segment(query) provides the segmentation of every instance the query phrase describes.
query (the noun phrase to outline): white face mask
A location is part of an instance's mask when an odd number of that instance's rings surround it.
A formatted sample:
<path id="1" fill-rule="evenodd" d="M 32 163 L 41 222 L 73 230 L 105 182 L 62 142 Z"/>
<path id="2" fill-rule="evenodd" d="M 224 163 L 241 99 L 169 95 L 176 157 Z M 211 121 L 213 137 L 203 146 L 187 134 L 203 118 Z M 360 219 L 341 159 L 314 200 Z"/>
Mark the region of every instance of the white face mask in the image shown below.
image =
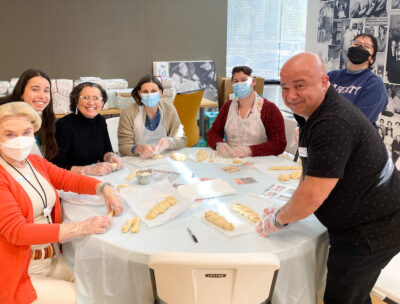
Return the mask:
<path id="1" fill-rule="evenodd" d="M 8 157 L 14 160 L 19 161 L 25 160 L 31 151 L 35 140 L 34 137 L 20 136 L 19 136 L 2 143 L 0 143 L 0 148 L 3 153 Z"/>

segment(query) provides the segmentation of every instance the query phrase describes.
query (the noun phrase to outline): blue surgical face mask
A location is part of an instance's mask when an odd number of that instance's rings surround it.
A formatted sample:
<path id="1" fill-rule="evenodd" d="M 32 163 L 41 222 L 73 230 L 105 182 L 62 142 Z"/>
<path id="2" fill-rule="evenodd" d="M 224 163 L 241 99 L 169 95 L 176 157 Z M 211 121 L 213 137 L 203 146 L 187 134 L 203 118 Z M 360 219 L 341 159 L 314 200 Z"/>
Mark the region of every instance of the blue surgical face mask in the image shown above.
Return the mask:
<path id="1" fill-rule="evenodd" d="M 159 103 L 160 99 L 160 94 L 159 92 L 155 92 L 155 93 L 146 94 L 142 94 L 141 96 L 141 100 L 143 104 L 149 107 L 153 107 L 157 105 Z"/>
<path id="2" fill-rule="evenodd" d="M 240 98 L 244 98 L 248 97 L 252 90 L 251 88 L 251 84 L 253 79 L 250 76 L 246 81 L 233 84 L 233 88 L 235 95 L 236 96 Z"/>

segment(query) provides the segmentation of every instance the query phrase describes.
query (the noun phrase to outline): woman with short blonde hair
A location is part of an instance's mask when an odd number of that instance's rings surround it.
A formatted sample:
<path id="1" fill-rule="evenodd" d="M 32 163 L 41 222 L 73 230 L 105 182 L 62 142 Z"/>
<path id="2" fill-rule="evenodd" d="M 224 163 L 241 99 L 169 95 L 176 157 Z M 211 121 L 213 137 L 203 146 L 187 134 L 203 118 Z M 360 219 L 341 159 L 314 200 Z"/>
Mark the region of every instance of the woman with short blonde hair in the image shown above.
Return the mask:
<path id="1" fill-rule="evenodd" d="M 123 211 L 121 198 L 117 195 L 111 185 L 87 176 L 75 174 L 69 171 L 59 168 L 37 155 L 29 155 L 35 141 L 34 134 L 41 126 L 41 119 L 37 112 L 25 102 L 13 102 L 0 106 L 0 195 L 1 199 L 0 210 L 0 303 L 31 303 L 37 299 L 39 303 L 76 303 L 76 293 L 73 281 L 73 273 L 66 265 L 58 249 L 58 242 L 63 242 L 72 238 L 89 235 L 95 233 L 104 233 L 111 224 L 110 219 L 106 216 L 93 217 L 83 221 L 66 223 L 61 224 L 61 210 L 59 198 L 56 190 L 70 191 L 82 194 L 103 194 L 108 211 L 114 210 L 117 216 Z"/>

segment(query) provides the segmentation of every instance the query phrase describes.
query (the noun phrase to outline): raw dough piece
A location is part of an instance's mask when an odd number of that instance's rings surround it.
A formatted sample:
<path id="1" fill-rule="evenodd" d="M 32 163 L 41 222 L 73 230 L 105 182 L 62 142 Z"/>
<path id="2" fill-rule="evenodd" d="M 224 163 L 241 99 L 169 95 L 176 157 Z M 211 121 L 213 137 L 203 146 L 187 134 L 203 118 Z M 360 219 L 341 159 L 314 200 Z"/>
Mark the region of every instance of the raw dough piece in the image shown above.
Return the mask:
<path id="1" fill-rule="evenodd" d="M 289 181 L 290 179 L 289 175 L 287 174 L 282 173 L 284 174 L 279 174 L 278 179 L 280 181 Z"/>
<path id="2" fill-rule="evenodd" d="M 236 158 L 234 159 L 233 159 L 232 163 L 235 164 L 243 164 L 243 162 L 240 158 Z"/>
<path id="3" fill-rule="evenodd" d="M 111 218 L 114 216 L 115 211 L 113 210 L 112 210 L 106 215 Z"/>
<path id="4" fill-rule="evenodd" d="M 197 157 L 196 161 L 199 162 L 201 162 L 207 159 L 208 158 L 208 154 L 207 154 L 206 150 L 202 149 L 197 152 Z"/>
<path id="5" fill-rule="evenodd" d="M 130 220 L 127 220 L 125 224 L 122 228 L 122 232 L 125 233 L 128 231 L 129 231 L 129 230 L 133 224 L 133 219 L 128 219 Z"/>
<path id="6" fill-rule="evenodd" d="M 113 164 L 112 162 L 113 170 L 114 172 L 117 168 L 118 164 L 115 162 L 113 162 Z"/>
<path id="7" fill-rule="evenodd" d="M 132 221 L 131 233 L 135 233 L 139 232 L 140 222 L 140 217 L 138 216 L 136 216 Z"/>
<path id="8" fill-rule="evenodd" d="M 209 162 L 212 163 L 216 162 L 215 161 L 216 155 L 216 151 L 212 151 L 211 153 Z"/>
<path id="9" fill-rule="evenodd" d="M 218 213 L 211 210 L 209 210 L 205 212 L 205 216 L 206 220 L 215 225 L 225 230 L 232 230 L 234 229 L 234 225 L 226 220 L 225 217 L 222 216 L 218 214 Z"/>
<path id="10" fill-rule="evenodd" d="M 253 210 L 246 206 L 239 203 L 237 203 L 232 206 L 232 210 L 237 212 L 246 217 L 252 222 L 255 223 L 259 221 L 260 221 L 260 219 L 257 213 L 256 214 Z"/>
<path id="11" fill-rule="evenodd" d="M 117 191 L 120 192 L 120 189 L 126 187 L 130 187 L 134 188 L 130 185 L 125 183 L 120 183 L 122 184 L 118 184 L 117 187 Z"/>
<path id="12" fill-rule="evenodd" d="M 302 173 L 302 171 L 301 170 L 297 170 L 297 171 L 290 173 L 289 176 L 291 179 L 299 179 L 301 177 Z"/>
<path id="13" fill-rule="evenodd" d="M 162 154 L 159 154 L 155 155 L 151 158 L 156 159 L 160 159 L 164 157 L 164 155 Z"/>
<path id="14" fill-rule="evenodd" d="M 171 196 L 167 196 L 166 198 L 152 208 L 146 216 L 147 221 L 148 220 L 151 220 L 157 217 L 158 215 L 163 213 L 169 208 L 177 203 L 177 199 L 175 197 Z"/>
<path id="15" fill-rule="evenodd" d="M 134 169 L 126 178 L 126 181 L 129 181 L 136 176 L 136 171 L 137 173 L 138 169 Z"/>
<path id="16" fill-rule="evenodd" d="M 273 166 L 268 168 L 270 169 L 268 170 L 300 170 L 303 168 L 300 166 Z"/>
<path id="17" fill-rule="evenodd" d="M 180 161 L 185 161 L 187 159 L 186 155 L 183 154 L 178 152 L 172 152 L 170 155 L 170 156 L 173 160 Z"/>
<path id="18" fill-rule="evenodd" d="M 241 169 L 236 166 L 228 166 L 226 167 L 220 168 L 224 171 L 228 173 L 232 173 L 234 172 L 241 171 L 239 170 Z"/>

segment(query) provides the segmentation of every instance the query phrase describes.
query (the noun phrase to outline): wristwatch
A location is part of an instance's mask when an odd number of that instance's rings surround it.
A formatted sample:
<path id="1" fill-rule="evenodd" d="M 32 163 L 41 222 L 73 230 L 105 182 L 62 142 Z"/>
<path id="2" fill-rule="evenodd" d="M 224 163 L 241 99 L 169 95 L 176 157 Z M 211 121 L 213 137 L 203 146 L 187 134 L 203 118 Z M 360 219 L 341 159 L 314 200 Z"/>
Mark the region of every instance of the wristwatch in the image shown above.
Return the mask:
<path id="1" fill-rule="evenodd" d="M 282 229 L 287 228 L 288 224 L 289 223 L 283 224 L 279 223 L 277 219 L 277 216 L 280 210 L 281 209 L 278 209 L 274 212 L 273 217 L 273 223 L 277 228 Z"/>
<path id="2" fill-rule="evenodd" d="M 112 188 L 112 185 L 110 183 L 106 182 L 102 183 L 102 184 L 100 188 L 100 191 L 98 191 L 102 194 L 103 194 L 105 186 L 106 187 L 107 186 L 111 186 Z"/>

